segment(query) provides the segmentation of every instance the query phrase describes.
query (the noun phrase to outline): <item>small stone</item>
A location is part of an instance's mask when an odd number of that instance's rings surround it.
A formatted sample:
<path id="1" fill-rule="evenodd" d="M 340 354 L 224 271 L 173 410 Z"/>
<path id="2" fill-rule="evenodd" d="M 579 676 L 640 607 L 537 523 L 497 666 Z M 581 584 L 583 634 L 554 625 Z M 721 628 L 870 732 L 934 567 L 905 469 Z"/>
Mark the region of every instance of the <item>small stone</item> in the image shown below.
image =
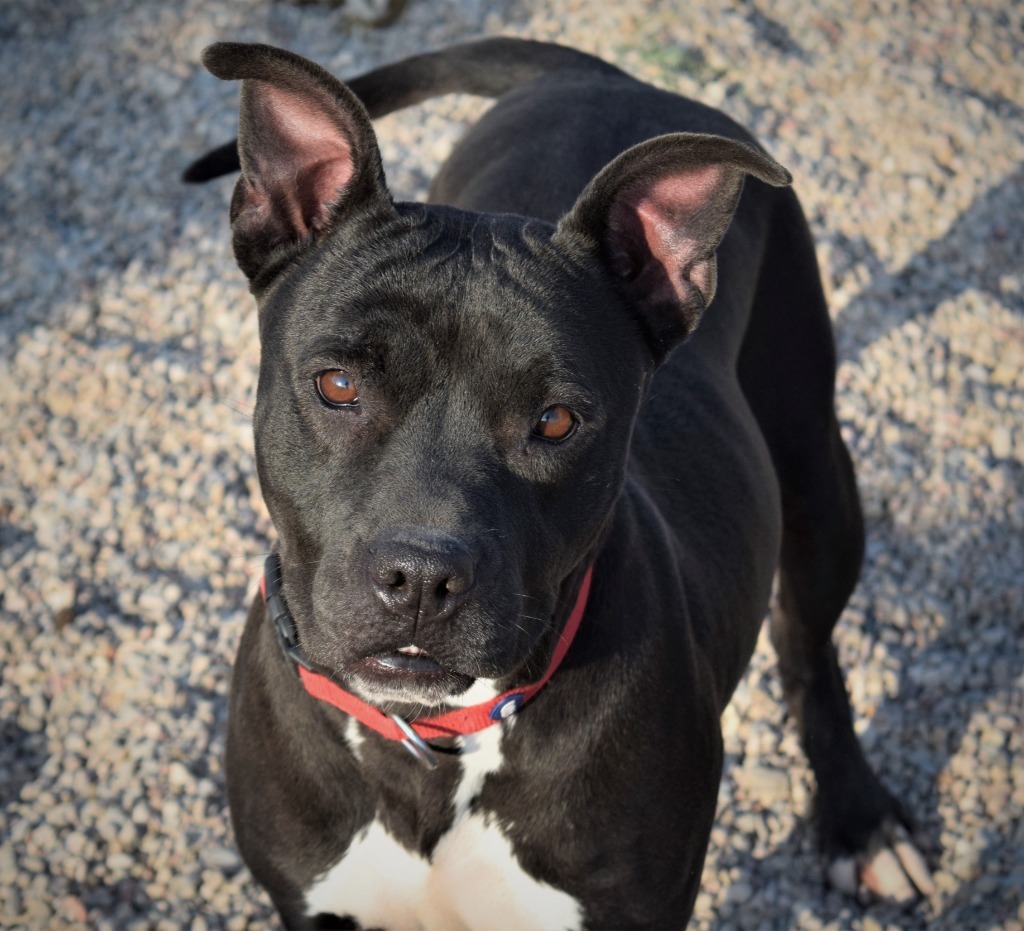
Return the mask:
<path id="1" fill-rule="evenodd" d="M 30 608 L 30 603 L 23 593 L 13 586 L 8 586 L 2 593 L 2 603 L 4 608 L 11 613 L 17 615 L 21 615 L 27 613 Z"/>
<path id="2" fill-rule="evenodd" d="M 115 873 L 123 873 L 130 870 L 134 861 L 128 854 L 118 852 L 108 856 L 106 863 L 108 868 Z"/>
<path id="3" fill-rule="evenodd" d="M 63 910 L 65 915 L 73 921 L 83 925 L 87 922 L 88 916 L 88 912 L 85 905 L 79 897 L 75 896 L 68 896 L 63 901 Z"/>
<path id="4" fill-rule="evenodd" d="M 1014 295 L 1019 294 L 1023 288 L 1021 275 L 1006 274 L 999 277 L 999 289 L 1005 295 Z"/>
<path id="5" fill-rule="evenodd" d="M 1012 451 L 1013 445 L 1011 432 L 1009 428 L 1001 425 L 996 427 L 991 431 L 990 438 L 990 448 L 993 456 L 1000 459 L 1009 457 Z"/>
<path id="6" fill-rule="evenodd" d="M 857 893 L 858 887 L 857 865 L 855 859 L 851 857 L 841 857 L 832 861 L 827 870 L 827 877 L 831 886 L 846 895 L 853 896 Z"/>
<path id="7" fill-rule="evenodd" d="M 237 852 L 229 848 L 221 846 L 205 847 L 201 853 L 201 858 L 204 864 L 210 867 L 223 870 L 232 870 L 241 866 L 241 861 Z"/>
<path id="8" fill-rule="evenodd" d="M 766 807 L 788 798 L 790 793 L 790 786 L 788 774 L 780 770 L 760 765 L 747 766 L 736 772 L 736 778 L 739 785 L 751 799 Z"/>
<path id="9" fill-rule="evenodd" d="M 168 771 L 168 781 L 173 788 L 184 788 L 193 785 L 195 781 L 188 769 L 182 763 L 175 761 L 170 764 Z"/>
<path id="10" fill-rule="evenodd" d="M 70 612 L 73 618 L 76 588 L 73 582 L 56 578 L 50 578 L 45 581 L 40 592 L 46 605 L 56 617 L 62 616 Z"/>

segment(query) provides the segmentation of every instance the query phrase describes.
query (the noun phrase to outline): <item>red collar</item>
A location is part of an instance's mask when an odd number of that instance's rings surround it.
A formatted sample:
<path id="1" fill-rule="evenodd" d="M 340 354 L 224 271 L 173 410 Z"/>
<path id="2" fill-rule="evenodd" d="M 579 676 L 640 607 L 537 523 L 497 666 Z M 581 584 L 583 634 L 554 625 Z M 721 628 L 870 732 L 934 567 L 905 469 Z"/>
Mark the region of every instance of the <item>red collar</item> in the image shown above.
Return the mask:
<path id="1" fill-rule="evenodd" d="M 431 769 L 436 765 L 424 741 L 428 740 L 476 733 L 516 713 L 539 692 L 557 670 L 572 643 L 586 609 L 593 569 L 587 568 L 572 613 L 557 643 L 549 665 L 542 678 L 529 685 L 511 689 L 487 701 L 432 717 L 407 722 L 395 715 L 389 715 L 341 688 L 329 678 L 312 670 L 301 653 L 294 623 L 284 603 L 280 588 L 281 569 L 278 555 L 272 552 L 266 561 L 265 572 L 260 584 L 261 592 L 285 653 L 296 666 L 303 685 L 310 695 L 343 711 L 386 738 L 402 742 L 411 753 Z"/>

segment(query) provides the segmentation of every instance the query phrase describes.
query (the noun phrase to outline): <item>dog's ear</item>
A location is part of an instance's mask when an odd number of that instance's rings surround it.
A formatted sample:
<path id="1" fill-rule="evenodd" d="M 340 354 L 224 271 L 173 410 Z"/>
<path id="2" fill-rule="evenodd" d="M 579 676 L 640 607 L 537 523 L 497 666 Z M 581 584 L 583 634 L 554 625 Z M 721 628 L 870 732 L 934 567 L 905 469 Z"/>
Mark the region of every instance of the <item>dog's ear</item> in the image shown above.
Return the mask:
<path id="1" fill-rule="evenodd" d="M 386 186 L 378 147 L 369 117 L 361 103 L 347 87 L 313 62 L 284 50 L 257 44 L 217 43 L 204 50 L 203 63 L 213 75 L 224 80 L 242 80 L 238 142 L 241 173 L 232 199 L 231 214 L 235 254 L 242 271 L 253 280 L 284 247 L 311 243 L 331 228 L 345 212 L 365 209 L 394 210 Z"/>
<path id="2" fill-rule="evenodd" d="M 583 241 L 586 248 L 597 249 L 636 312 L 658 362 L 693 331 L 716 290 L 716 250 L 729 227 L 747 172 L 775 187 L 789 184 L 792 178 L 780 165 L 752 146 L 718 136 L 681 133 L 657 137 L 633 147 L 614 160 L 596 176 L 558 226 L 557 239 Z"/>

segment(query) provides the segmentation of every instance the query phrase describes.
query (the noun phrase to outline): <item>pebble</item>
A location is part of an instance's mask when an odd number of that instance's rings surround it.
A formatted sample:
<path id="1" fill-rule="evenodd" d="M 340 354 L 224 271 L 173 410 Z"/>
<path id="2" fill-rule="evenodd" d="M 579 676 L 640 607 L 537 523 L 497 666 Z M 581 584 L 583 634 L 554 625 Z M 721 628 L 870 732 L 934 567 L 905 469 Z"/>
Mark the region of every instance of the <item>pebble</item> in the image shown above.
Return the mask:
<path id="1" fill-rule="evenodd" d="M 735 777 L 739 786 L 751 800 L 763 806 L 769 807 L 789 797 L 790 791 L 789 777 L 785 772 L 765 766 L 754 765 L 745 767 L 735 773 Z"/>
<path id="2" fill-rule="evenodd" d="M 43 600 L 53 614 L 70 609 L 74 605 L 75 595 L 75 587 L 73 583 L 53 576 L 43 581 L 40 592 Z"/>
<path id="3" fill-rule="evenodd" d="M 875 0 L 821 6 L 811 18 L 795 1 L 706 3 L 473 0 L 408 4 L 394 23 L 379 30 L 348 20 L 330 4 L 274 5 L 248 0 L 169 1 L 97 0 L 85 14 L 58 0 L 37 0 L 0 11 L 7 78 L 0 105 L 4 219 L 0 232 L 0 418 L 5 435 L 0 478 L 0 925 L 22 928 L 274 929 L 270 901 L 245 871 L 233 843 L 223 786 L 223 720 L 230 666 L 272 528 L 256 482 L 251 423 L 259 354 L 256 312 L 230 252 L 227 217 L 231 183 L 184 189 L 176 179 L 189 158 L 228 138 L 237 121 L 237 89 L 200 73 L 198 53 L 216 38 L 282 43 L 348 74 L 451 42 L 499 32 L 580 45 L 663 87 L 714 103 L 752 130 L 791 171 L 818 245 L 840 353 L 836 404 L 864 501 L 869 544 L 862 579 L 836 633 L 857 725 L 872 764 L 921 824 L 937 891 L 909 911 L 876 903 L 864 910 L 827 885 L 809 819 L 815 786 L 782 701 L 774 655 L 766 633 L 723 721 L 726 771 L 691 928 L 830 929 L 1020 928 L 1024 802 L 1024 302 L 1024 113 L 1024 44 L 1010 5 L 951 0 L 926 19 L 911 5 Z M 488 107 L 477 99 L 451 97 L 379 121 L 385 167 L 396 196 L 417 199 L 460 133 Z M 832 877 L 849 885 L 849 864 Z"/>
<path id="4" fill-rule="evenodd" d="M 1012 436 L 1009 428 L 1004 426 L 997 426 L 991 431 L 990 447 L 992 454 L 995 458 L 1006 458 L 1010 456 L 1013 448 Z"/>
<path id="5" fill-rule="evenodd" d="M 241 860 L 237 852 L 233 849 L 220 846 L 214 846 L 203 850 L 201 856 L 203 863 L 210 867 L 221 870 L 228 870 L 235 869 L 241 865 Z"/>

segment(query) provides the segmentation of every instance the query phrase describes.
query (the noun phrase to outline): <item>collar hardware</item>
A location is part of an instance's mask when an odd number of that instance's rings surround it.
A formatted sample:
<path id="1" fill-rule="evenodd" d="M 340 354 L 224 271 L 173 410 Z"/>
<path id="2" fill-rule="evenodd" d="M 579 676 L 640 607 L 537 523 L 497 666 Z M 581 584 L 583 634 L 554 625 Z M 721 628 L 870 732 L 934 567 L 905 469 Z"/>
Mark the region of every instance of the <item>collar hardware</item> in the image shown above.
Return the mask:
<path id="1" fill-rule="evenodd" d="M 390 714 L 390 718 L 403 733 L 405 737 L 401 742 L 402 746 L 419 762 L 427 769 L 431 771 L 437 768 L 438 763 L 431 748 L 415 731 L 409 723 L 396 714 Z"/>
<path id="2" fill-rule="evenodd" d="M 523 693 L 516 693 L 507 696 L 504 700 L 494 706 L 489 713 L 490 718 L 496 722 L 507 719 L 516 714 L 525 701 Z"/>
<path id="3" fill-rule="evenodd" d="M 298 643 L 297 629 L 284 601 L 280 588 L 281 568 L 279 558 L 276 553 L 270 553 L 265 562 L 265 571 L 260 583 L 260 590 L 270 618 L 274 626 L 278 641 L 284 653 L 296 666 L 312 671 Z M 299 675 L 297 667 L 294 672 Z"/>

